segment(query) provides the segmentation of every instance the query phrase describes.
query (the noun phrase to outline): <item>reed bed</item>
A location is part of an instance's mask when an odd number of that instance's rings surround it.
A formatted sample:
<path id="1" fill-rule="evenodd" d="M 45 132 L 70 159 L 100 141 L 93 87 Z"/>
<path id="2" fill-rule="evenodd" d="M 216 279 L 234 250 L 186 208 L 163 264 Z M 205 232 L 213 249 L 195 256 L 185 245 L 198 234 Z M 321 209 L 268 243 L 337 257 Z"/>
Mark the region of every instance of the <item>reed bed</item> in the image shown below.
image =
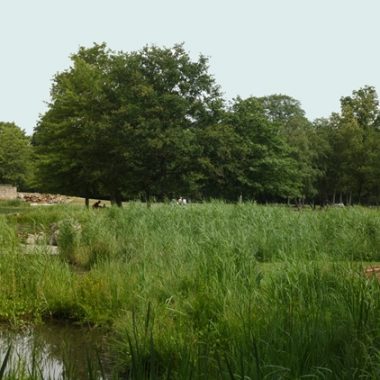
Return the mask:
<path id="1" fill-rule="evenodd" d="M 38 324 L 49 318 L 63 318 L 79 323 L 107 326 L 113 334 L 112 347 L 115 370 L 120 378 L 140 379 L 278 379 L 319 378 L 333 379 L 380 378 L 380 289 L 378 279 L 363 275 L 363 268 L 380 260 L 380 210 L 357 207 L 343 209 L 297 210 L 281 206 L 234 205 L 215 202 L 185 206 L 154 205 L 149 209 L 138 203 L 131 203 L 120 209 L 85 210 L 78 207 L 58 206 L 47 209 L 38 208 L 24 213 L 0 217 L 0 238 L 2 253 L 0 260 L 0 319 L 16 324 L 26 320 Z M 23 255 L 19 245 L 26 233 L 50 233 L 53 224 L 59 226 L 58 244 L 60 255 L 38 254 Z"/>

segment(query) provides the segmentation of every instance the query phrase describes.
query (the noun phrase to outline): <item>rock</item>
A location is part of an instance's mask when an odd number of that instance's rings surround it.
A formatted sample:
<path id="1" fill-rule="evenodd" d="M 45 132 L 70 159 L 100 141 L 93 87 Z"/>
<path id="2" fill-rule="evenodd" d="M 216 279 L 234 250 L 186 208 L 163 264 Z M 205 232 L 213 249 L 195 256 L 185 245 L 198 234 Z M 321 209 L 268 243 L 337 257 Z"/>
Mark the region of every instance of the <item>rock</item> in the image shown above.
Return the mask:
<path id="1" fill-rule="evenodd" d="M 46 242 L 46 235 L 42 232 L 34 234 L 28 234 L 26 240 L 26 244 L 29 245 L 38 245 L 45 244 Z"/>
<path id="2" fill-rule="evenodd" d="M 69 199 L 69 197 L 57 194 L 53 194 L 31 193 L 18 193 L 18 198 L 23 200 L 29 203 L 33 206 L 38 205 L 47 205 L 56 204 L 67 203 Z"/>
<path id="3" fill-rule="evenodd" d="M 49 244 L 53 246 L 57 246 L 58 245 L 59 231 L 59 224 L 57 223 L 53 223 L 50 227 L 51 233 L 49 241 Z"/>

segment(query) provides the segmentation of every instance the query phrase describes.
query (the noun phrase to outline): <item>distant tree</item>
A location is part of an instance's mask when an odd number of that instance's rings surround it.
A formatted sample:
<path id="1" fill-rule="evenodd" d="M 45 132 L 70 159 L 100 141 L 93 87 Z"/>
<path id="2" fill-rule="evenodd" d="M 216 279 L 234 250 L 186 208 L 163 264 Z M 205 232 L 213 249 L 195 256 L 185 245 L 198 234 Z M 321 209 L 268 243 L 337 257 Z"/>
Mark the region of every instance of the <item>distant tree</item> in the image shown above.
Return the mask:
<path id="1" fill-rule="evenodd" d="M 370 131 L 367 145 L 368 149 L 367 164 L 365 170 L 367 180 L 366 187 L 366 201 L 371 204 L 380 205 L 380 148 L 380 132 L 378 128 Z"/>
<path id="2" fill-rule="evenodd" d="M 317 151 L 317 166 L 319 173 L 316 184 L 317 194 L 317 199 L 320 204 L 324 205 L 328 203 L 332 193 L 331 189 L 336 189 L 339 183 L 340 163 L 337 158 L 336 153 L 337 153 L 336 148 L 337 141 L 336 136 L 336 129 L 332 127 L 332 118 L 319 118 L 312 123 L 315 131 L 316 137 L 314 141 L 314 147 Z"/>
<path id="3" fill-rule="evenodd" d="M 199 146 L 202 148 L 198 159 L 199 169 L 198 168 L 200 189 L 202 196 L 209 198 L 221 198 L 236 201 L 242 192 L 244 187 L 250 184 L 246 181 L 244 162 L 249 153 L 248 146 L 242 138 L 231 125 L 221 124 L 206 126 L 198 132 Z"/>
<path id="4" fill-rule="evenodd" d="M 315 129 L 312 123 L 307 119 L 299 101 L 287 95 L 273 95 L 259 98 L 258 99 L 264 109 L 265 113 L 271 122 L 277 125 L 280 131 L 291 151 L 291 155 L 297 163 L 297 167 L 296 174 L 302 186 L 300 190 L 303 198 L 313 199 L 317 195 L 316 183 L 321 173 L 317 165 L 319 147 L 316 143 L 317 138 Z"/>
<path id="5" fill-rule="evenodd" d="M 0 122 L 0 183 L 16 185 L 19 189 L 24 189 L 28 187 L 32 179 L 32 151 L 29 137 L 16 125 L 14 123 Z"/>
<path id="6" fill-rule="evenodd" d="M 378 168 L 380 163 L 379 159 L 380 125 L 380 113 L 377 95 L 373 87 L 367 86 L 352 92 L 352 96 L 341 97 L 341 113 L 333 113 L 329 119 L 324 119 L 323 126 L 319 124 L 318 134 L 323 137 L 326 146 L 324 162 L 325 174 L 320 183 L 320 191 L 325 199 L 330 198 L 332 202 L 340 201 L 349 203 L 354 202 L 379 202 Z"/>
<path id="7" fill-rule="evenodd" d="M 284 137 L 281 135 L 279 125 L 270 118 L 266 112 L 260 99 L 254 98 L 243 99 L 237 98 L 232 106 L 231 111 L 227 119 L 241 139 L 241 143 L 245 153 L 244 159 L 240 161 L 244 174 L 240 176 L 240 192 L 249 198 L 264 201 L 277 201 L 301 196 L 301 189 L 302 185 L 300 180 L 301 176 L 297 172 L 297 163 L 291 154 L 291 150 Z"/>
<path id="8" fill-rule="evenodd" d="M 354 194 L 358 202 L 367 201 L 371 196 L 371 184 L 373 180 L 372 176 L 374 172 L 371 166 L 374 164 L 373 159 L 377 153 L 378 147 L 372 143 L 378 140 L 380 121 L 379 104 L 377 94 L 373 87 L 367 86 L 356 91 L 350 96 L 341 98 L 341 113 L 338 126 L 338 135 L 342 142 L 343 147 L 341 151 L 342 173 L 342 180 L 343 184 L 341 192 L 349 195 Z"/>
<path id="9" fill-rule="evenodd" d="M 358 90 L 354 90 L 351 96 L 341 97 L 341 113 L 342 117 L 349 115 L 351 117 L 356 121 L 361 128 L 367 130 L 373 128 L 377 129 L 380 128 L 380 121 L 379 102 L 377 92 L 373 86 L 364 86 Z"/>

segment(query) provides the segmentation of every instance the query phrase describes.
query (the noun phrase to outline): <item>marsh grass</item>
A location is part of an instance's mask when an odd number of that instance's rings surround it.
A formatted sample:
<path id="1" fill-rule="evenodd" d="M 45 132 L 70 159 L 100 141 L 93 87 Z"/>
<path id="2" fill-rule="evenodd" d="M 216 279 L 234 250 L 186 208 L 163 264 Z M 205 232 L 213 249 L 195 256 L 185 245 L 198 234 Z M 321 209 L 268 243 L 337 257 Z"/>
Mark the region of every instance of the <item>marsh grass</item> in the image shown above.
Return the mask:
<path id="1" fill-rule="evenodd" d="M 18 199 L 15 199 L 11 200 L 0 200 L 0 214 L 4 214 L 17 213 L 19 212 L 28 210 L 31 206 L 26 202 Z"/>
<path id="2" fill-rule="evenodd" d="M 165 205 L 154 205 L 149 209 L 138 203 L 130 203 L 123 209 L 88 210 L 65 206 L 31 210 L 27 214 L 0 218 L 0 238 L 10 255 L 0 257 L 1 284 L 0 317 L 15 323 L 23 319 L 42 320 L 53 317 L 110 327 L 114 334 L 114 355 L 120 376 L 135 379 L 285 379 L 308 378 L 344 379 L 380 377 L 380 283 L 363 275 L 364 263 L 380 261 L 380 211 L 360 208 L 297 211 L 283 207 L 265 207 L 252 204 L 229 205 L 217 203 L 176 207 Z M 17 251 L 16 225 L 35 232 L 50 230 L 52 222 L 60 225 L 58 242 L 60 257 L 45 255 L 22 256 Z M 70 264 L 82 268 L 79 273 L 72 271 Z"/>
<path id="3" fill-rule="evenodd" d="M 16 250 L 18 246 L 18 240 L 16 232 L 14 228 L 8 223 L 6 218 L 4 215 L 0 215 L 0 254 L 5 253 L 12 251 L 12 252 Z"/>

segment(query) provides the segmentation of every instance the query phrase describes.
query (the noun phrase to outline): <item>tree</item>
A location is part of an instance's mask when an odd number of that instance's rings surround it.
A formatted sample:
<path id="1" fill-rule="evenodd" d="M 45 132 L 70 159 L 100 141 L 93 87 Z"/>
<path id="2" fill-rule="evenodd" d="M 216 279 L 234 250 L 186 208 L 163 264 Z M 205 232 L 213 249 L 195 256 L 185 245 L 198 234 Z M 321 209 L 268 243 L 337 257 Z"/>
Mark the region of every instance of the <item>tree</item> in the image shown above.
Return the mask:
<path id="1" fill-rule="evenodd" d="M 354 194 L 358 202 L 370 198 L 371 189 L 370 184 L 374 179 L 370 177 L 374 172 L 371 166 L 374 164 L 373 159 L 377 152 L 378 147 L 372 143 L 378 140 L 377 136 L 379 133 L 380 121 L 379 104 L 376 92 L 373 87 L 367 86 L 356 91 L 350 96 L 341 98 L 341 113 L 339 121 L 339 137 L 344 141 L 344 148 L 341 150 L 343 166 L 342 174 L 344 187 L 343 186 L 342 191 L 347 194 Z"/>
<path id="2" fill-rule="evenodd" d="M 14 185 L 22 189 L 30 185 L 32 177 L 32 165 L 31 161 L 32 157 L 32 151 L 29 137 L 17 126 L 14 123 L 0 122 L 0 183 Z"/>
<path id="3" fill-rule="evenodd" d="M 219 89 L 212 77 L 208 72 L 207 59 L 201 55 L 197 61 L 193 61 L 181 45 L 176 45 L 172 48 L 146 47 L 135 54 L 143 80 L 143 96 L 136 96 L 132 101 L 135 113 L 132 117 L 125 115 L 124 120 L 128 120 L 128 134 L 131 140 L 127 150 L 131 153 L 131 163 L 128 187 L 144 194 L 148 201 L 152 194 L 160 198 L 176 196 L 180 193 L 195 194 L 197 190 L 197 171 L 196 163 L 199 150 L 197 146 L 197 131 L 217 120 L 222 104 L 219 93 Z"/>
<path id="4" fill-rule="evenodd" d="M 317 197 L 321 205 L 327 204 L 332 193 L 332 189 L 335 189 L 335 194 L 339 183 L 339 177 L 336 173 L 340 173 L 340 162 L 337 157 L 337 147 L 336 130 L 333 126 L 332 118 L 319 118 L 312 123 L 315 131 L 316 139 L 314 140 L 315 148 L 317 151 L 317 161 L 316 165 L 318 169 L 319 173 L 316 184 L 317 193 Z"/>
<path id="5" fill-rule="evenodd" d="M 245 172 L 243 163 L 249 153 L 243 139 L 231 125 L 221 124 L 206 126 L 198 132 L 198 140 L 201 150 L 198 160 L 199 168 L 197 172 L 199 173 L 200 194 L 205 197 L 210 198 L 221 198 L 231 200 L 237 200 L 243 190 L 243 187 L 248 185 L 245 176 Z"/>
<path id="6" fill-rule="evenodd" d="M 101 174 L 98 168 L 99 162 L 105 158 L 98 155 L 99 137 L 97 132 L 102 122 L 103 114 L 104 83 L 103 79 L 108 56 L 104 45 L 96 45 L 92 48 L 87 50 L 81 48 L 77 54 L 72 56 L 73 65 L 70 69 L 56 75 L 54 79 L 48 111 L 41 118 L 34 132 L 33 141 L 37 155 L 38 168 L 37 173 L 41 189 L 48 191 L 54 191 L 88 198 L 100 194 L 101 190 L 100 178 Z"/>
<path id="7" fill-rule="evenodd" d="M 379 205 L 380 201 L 380 148 L 379 150 L 380 142 L 380 131 L 377 129 L 373 129 L 370 133 L 368 137 L 368 158 L 367 165 L 365 169 L 365 173 L 367 180 L 366 186 L 367 196 L 367 203 Z"/>
<path id="8" fill-rule="evenodd" d="M 297 174 L 297 163 L 291 155 L 291 151 L 284 138 L 281 134 L 277 123 L 270 119 L 266 113 L 261 101 L 252 97 L 244 100 L 240 98 L 236 99 L 227 118 L 228 122 L 235 128 L 236 132 L 241 138 L 242 144 L 246 153 L 240 164 L 243 168 L 244 175 L 240 176 L 240 192 L 245 194 L 246 197 L 263 201 L 277 201 L 301 196 L 301 185 L 300 178 Z"/>
<path id="9" fill-rule="evenodd" d="M 380 138 L 380 118 L 378 98 L 374 88 L 367 86 L 352 92 L 352 96 L 341 97 L 341 112 L 332 114 L 329 119 L 325 120 L 323 128 L 319 128 L 319 133 L 322 133 L 328 147 L 324 161 L 325 169 L 325 175 L 320 184 L 320 190 L 325 198 L 330 197 L 334 203 L 339 196 L 339 202 L 345 200 L 349 205 L 352 201 L 361 202 L 376 202 L 379 196 L 378 173 L 379 160 L 378 145 Z"/>
<path id="10" fill-rule="evenodd" d="M 194 63 L 180 44 L 170 48 L 146 47 L 140 51 L 130 53 L 112 52 L 103 44 L 88 49 L 82 48 L 72 58 L 73 64 L 71 68 L 55 77 L 48 111 L 42 117 L 35 131 L 33 140 L 38 154 L 39 177 L 46 188 L 82 195 L 87 198 L 96 194 L 105 194 L 120 206 L 122 196 L 132 196 L 143 193 L 148 202 L 152 195 L 163 197 L 179 191 L 190 191 L 196 183 L 193 178 L 196 130 L 204 126 L 216 117 L 222 103 L 219 97 L 219 90 L 214 80 L 207 72 L 207 59 L 201 55 Z"/>
<path id="11" fill-rule="evenodd" d="M 290 149 L 291 155 L 297 163 L 297 167 L 296 174 L 301 184 L 301 194 L 303 198 L 313 199 L 317 195 L 316 183 L 321 173 L 317 166 L 318 154 L 318 144 L 316 144 L 317 137 L 315 129 L 310 121 L 307 119 L 299 101 L 287 95 L 278 94 L 269 96 L 258 98 L 264 109 L 265 114 L 272 123 L 276 124 Z"/>

